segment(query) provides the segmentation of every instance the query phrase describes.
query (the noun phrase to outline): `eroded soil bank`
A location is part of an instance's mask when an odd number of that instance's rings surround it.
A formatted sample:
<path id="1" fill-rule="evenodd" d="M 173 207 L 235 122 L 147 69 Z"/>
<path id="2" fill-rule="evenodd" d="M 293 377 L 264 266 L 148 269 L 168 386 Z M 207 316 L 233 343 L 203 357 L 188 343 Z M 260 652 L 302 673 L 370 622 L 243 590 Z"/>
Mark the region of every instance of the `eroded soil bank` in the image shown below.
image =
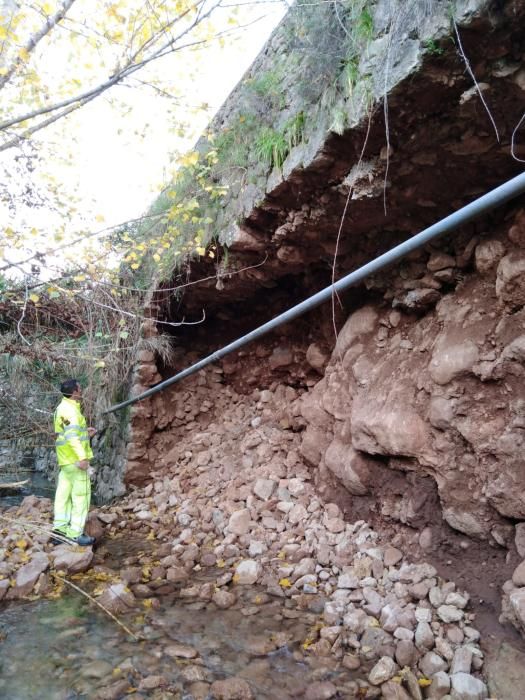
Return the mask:
<path id="1" fill-rule="evenodd" d="M 284 345 L 284 336 L 203 371 L 135 411 L 135 439 L 142 425 L 153 463 L 140 486 L 118 503 L 98 508 L 88 527 L 99 543 L 95 551 L 48 545 L 49 535 L 30 526 L 50 521 L 50 501 L 31 497 L 1 515 L 12 520 L 3 532 L 0 590 L 5 602 L 22 597 L 63 595 L 68 588 L 54 572 L 61 571 L 145 640 L 133 643 L 116 624 L 102 641 L 97 619 L 106 631 L 109 622 L 94 608 L 57 625 L 56 637 L 78 629 L 91 640 L 84 663 L 80 648 L 51 658 L 62 685 L 54 686 L 58 699 L 77 691 L 90 698 L 330 698 L 452 698 L 459 700 L 491 697 L 508 700 L 521 697 L 523 660 L 519 646 L 511 647 L 501 641 L 518 641 L 511 625 L 498 625 L 499 584 L 511 575 L 516 562 L 500 544 L 453 532 L 440 517 L 440 508 L 431 477 L 401 472 L 383 464 L 393 476 L 390 492 L 387 479 L 378 483 L 380 496 L 350 494 L 328 469 L 315 468 L 305 458 L 306 422 L 302 408 L 316 388 L 329 356 L 308 371 L 295 344 Z M 2 659 L 13 659 L 23 646 L 24 617 L 7 602 L 7 632 Z M 385 508 L 389 495 L 400 503 L 397 519 Z M 18 666 L 7 664 L 7 678 L 15 678 Z M 314 364 L 324 353 L 307 352 Z M 419 493 L 421 507 L 409 505 Z M 40 667 L 43 679 L 50 669 Z"/>

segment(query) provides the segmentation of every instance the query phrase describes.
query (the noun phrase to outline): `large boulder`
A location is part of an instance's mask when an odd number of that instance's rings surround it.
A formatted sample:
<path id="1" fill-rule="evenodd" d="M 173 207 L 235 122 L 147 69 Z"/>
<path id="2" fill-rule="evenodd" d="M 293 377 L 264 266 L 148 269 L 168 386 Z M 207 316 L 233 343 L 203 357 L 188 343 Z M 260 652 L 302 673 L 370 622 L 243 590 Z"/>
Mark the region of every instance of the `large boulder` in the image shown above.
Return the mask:
<path id="1" fill-rule="evenodd" d="M 418 414 L 411 405 L 410 396 L 390 396 L 383 400 L 383 396 L 370 393 L 358 394 L 352 405 L 351 423 L 352 443 L 354 448 L 370 454 L 409 456 L 421 457 L 427 453 L 430 440 L 428 425 Z"/>
<path id="2" fill-rule="evenodd" d="M 345 324 L 339 333 L 334 351 L 331 358 L 332 362 L 342 359 L 347 350 L 362 336 L 369 334 L 375 330 L 378 319 L 378 313 L 374 307 L 367 305 L 359 309 L 350 315 Z"/>
<path id="3" fill-rule="evenodd" d="M 50 565 L 49 557 L 43 552 L 36 552 L 32 557 L 31 561 L 23 565 L 17 572 L 14 586 L 9 590 L 9 597 L 14 598 L 21 598 L 26 596 L 32 591 L 40 576 Z"/>
<path id="4" fill-rule="evenodd" d="M 522 252 L 513 252 L 502 258 L 497 268 L 496 289 L 496 293 L 500 300 L 510 307 L 515 308 L 525 305 L 525 254 Z"/>
<path id="5" fill-rule="evenodd" d="M 324 460 L 327 467 L 345 487 L 349 492 L 355 495 L 364 495 L 369 493 L 369 485 L 373 478 L 375 473 L 379 468 L 371 459 L 354 449 L 352 445 L 345 444 L 338 439 L 334 439 L 329 446 L 324 456 Z"/>
<path id="6" fill-rule="evenodd" d="M 58 570 L 63 570 L 69 573 L 77 573 L 82 572 L 88 569 L 93 558 L 93 552 L 91 547 L 78 547 L 70 545 L 60 545 L 54 549 L 51 555 L 54 560 L 54 568 Z"/>

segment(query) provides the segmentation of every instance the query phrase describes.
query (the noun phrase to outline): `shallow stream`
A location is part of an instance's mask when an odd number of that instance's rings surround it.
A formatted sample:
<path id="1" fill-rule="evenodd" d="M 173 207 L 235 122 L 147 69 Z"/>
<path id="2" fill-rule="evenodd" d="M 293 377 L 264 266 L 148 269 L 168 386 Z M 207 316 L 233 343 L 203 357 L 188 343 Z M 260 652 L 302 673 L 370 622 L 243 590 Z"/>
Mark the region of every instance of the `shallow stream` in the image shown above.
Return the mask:
<path id="1" fill-rule="evenodd" d="M 281 598 L 271 598 L 253 586 L 238 586 L 238 602 L 229 610 L 218 610 L 214 604 L 193 599 L 162 599 L 158 609 L 149 607 L 139 600 L 135 611 L 118 618 L 143 639 L 134 642 L 114 621 L 79 594 L 71 592 L 59 599 L 0 604 L 0 698 L 8 700 L 98 700 L 102 697 L 121 698 L 179 698 L 183 700 L 203 700 L 207 695 L 205 683 L 236 675 L 248 681 L 257 700 L 284 700 L 303 697 L 309 684 L 318 680 L 330 680 L 341 690 L 337 697 L 354 698 L 353 672 L 338 668 L 333 657 L 305 656 L 302 645 L 320 619 L 319 613 L 309 611 L 298 611 Z M 177 658 L 172 651 L 175 644 L 191 645 L 196 658 Z M 160 687 L 137 691 L 144 679 L 163 678 Z M 115 695 L 105 696 L 101 691 L 111 686 L 115 688 Z"/>

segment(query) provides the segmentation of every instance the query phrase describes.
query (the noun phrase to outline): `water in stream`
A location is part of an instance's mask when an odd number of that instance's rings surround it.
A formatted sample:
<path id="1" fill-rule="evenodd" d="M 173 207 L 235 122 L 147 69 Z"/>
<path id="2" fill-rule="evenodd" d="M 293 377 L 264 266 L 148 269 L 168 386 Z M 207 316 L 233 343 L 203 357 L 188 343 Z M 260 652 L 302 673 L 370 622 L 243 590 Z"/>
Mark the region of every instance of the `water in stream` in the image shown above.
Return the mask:
<path id="1" fill-rule="evenodd" d="M 255 615 L 252 607 L 249 615 L 237 608 L 224 611 L 203 604 L 178 601 L 149 612 L 142 630 L 147 640 L 134 642 L 111 620 L 74 593 L 60 599 L 13 604 L 0 612 L 0 698 L 12 700 L 63 700 L 76 698 L 97 699 L 101 690 L 121 679 L 129 680 L 128 688 L 119 697 L 126 697 L 143 677 L 163 675 L 168 685 L 162 690 L 146 691 L 133 697 L 180 698 L 192 699 L 191 683 L 200 680 L 210 681 L 237 674 L 249 681 L 256 698 L 271 700 L 302 697 L 307 683 L 322 677 L 340 684 L 350 680 L 349 672 L 326 669 L 321 659 L 313 657 L 308 664 L 292 653 L 308 633 L 308 626 L 299 620 L 282 618 L 283 601 L 274 600 L 260 607 Z M 188 644 L 196 649 L 201 659 L 174 659 L 163 653 L 175 642 Z M 274 633 L 288 633 L 290 640 L 288 644 L 273 651 L 264 648 Z M 132 616 L 126 623 L 138 630 Z M 250 590 L 249 595 L 252 599 L 256 592 Z"/>
<path id="2" fill-rule="evenodd" d="M 19 504 L 27 495 L 35 495 L 46 498 L 53 498 L 56 486 L 53 481 L 50 481 L 44 473 L 35 471 L 29 472 L 14 473 L 8 474 L 0 472 L 0 483 L 10 482 L 28 479 L 28 483 L 22 487 L 15 490 L 11 490 L 5 491 L 0 488 L 0 508 L 7 508 Z"/>

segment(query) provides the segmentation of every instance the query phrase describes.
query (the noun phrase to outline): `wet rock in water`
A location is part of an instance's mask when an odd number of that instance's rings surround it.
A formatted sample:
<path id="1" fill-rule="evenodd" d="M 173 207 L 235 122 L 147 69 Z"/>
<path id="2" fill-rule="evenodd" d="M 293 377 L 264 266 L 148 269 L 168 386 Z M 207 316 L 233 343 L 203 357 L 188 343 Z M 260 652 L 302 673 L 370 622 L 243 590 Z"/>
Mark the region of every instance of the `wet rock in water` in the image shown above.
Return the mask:
<path id="1" fill-rule="evenodd" d="M 455 700 L 485 700 L 488 696 L 487 688 L 484 682 L 469 674 L 463 673 L 457 673 L 451 676 L 451 697 Z"/>
<path id="2" fill-rule="evenodd" d="M 140 681 L 138 688 L 139 692 L 144 691 L 153 690 L 159 688 L 168 686 L 168 681 L 164 676 L 160 675 L 152 675 L 144 678 Z"/>
<path id="3" fill-rule="evenodd" d="M 260 563 L 254 560 L 245 560 L 240 562 L 236 568 L 234 576 L 236 583 L 243 585 L 250 585 L 256 583 L 260 576 L 262 571 L 262 568 Z"/>
<path id="4" fill-rule="evenodd" d="M 310 684 L 307 689 L 304 698 L 307 700 L 329 700 L 337 694 L 337 687 L 329 681 L 318 681 Z"/>
<path id="5" fill-rule="evenodd" d="M 192 700 L 208 700 L 210 693 L 210 684 L 202 681 L 192 683 L 188 686 L 188 690 L 191 696 Z"/>
<path id="6" fill-rule="evenodd" d="M 128 567 L 120 570 L 120 579 L 127 584 L 139 583 L 142 579 L 143 574 L 141 567 Z"/>
<path id="7" fill-rule="evenodd" d="M 69 573 L 79 573 L 87 570 L 89 567 L 93 558 L 93 552 L 91 547 L 77 547 L 70 545 L 61 545 L 54 548 L 50 555 L 54 560 L 54 567 L 58 570 L 63 570 Z"/>
<path id="8" fill-rule="evenodd" d="M 238 677 L 232 677 L 227 679 L 213 682 L 210 689 L 211 696 L 217 700 L 253 700 L 254 696 L 248 682 Z"/>
<path id="9" fill-rule="evenodd" d="M 85 678 L 96 678 L 100 679 L 106 677 L 112 672 L 113 668 L 111 664 L 103 660 L 96 660 L 83 664 L 80 670 L 80 675 Z"/>
<path id="10" fill-rule="evenodd" d="M 209 673 L 205 667 L 198 665 L 190 665 L 182 668 L 180 674 L 183 679 L 187 682 L 203 682 L 209 680 Z"/>
<path id="11" fill-rule="evenodd" d="M 125 696 L 129 688 L 129 682 L 126 680 L 120 680 L 106 687 L 97 690 L 97 696 L 98 700 L 120 700 L 121 697 Z"/>
<path id="12" fill-rule="evenodd" d="M 114 614 L 125 612 L 134 606 L 135 602 L 135 597 L 127 587 L 122 583 L 118 583 L 109 586 L 97 599 L 100 604 L 110 612 Z"/>
<path id="13" fill-rule="evenodd" d="M 178 658 L 192 659 L 198 656 L 197 650 L 192 646 L 180 643 L 171 644 L 164 649 L 164 654 L 171 657 Z"/>
<path id="14" fill-rule="evenodd" d="M 397 669 L 397 666 L 392 658 L 383 655 L 379 660 L 372 668 L 368 676 L 369 682 L 373 685 L 380 685 L 394 676 Z"/>
<path id="15" fill-rule="evenodd" d="M 220 609 L 227 609 L 234 605 L 236 601 L 236 597 L 234 593 L 222 589 L 215 592 L 212 598 L 212 602 Z"/>

